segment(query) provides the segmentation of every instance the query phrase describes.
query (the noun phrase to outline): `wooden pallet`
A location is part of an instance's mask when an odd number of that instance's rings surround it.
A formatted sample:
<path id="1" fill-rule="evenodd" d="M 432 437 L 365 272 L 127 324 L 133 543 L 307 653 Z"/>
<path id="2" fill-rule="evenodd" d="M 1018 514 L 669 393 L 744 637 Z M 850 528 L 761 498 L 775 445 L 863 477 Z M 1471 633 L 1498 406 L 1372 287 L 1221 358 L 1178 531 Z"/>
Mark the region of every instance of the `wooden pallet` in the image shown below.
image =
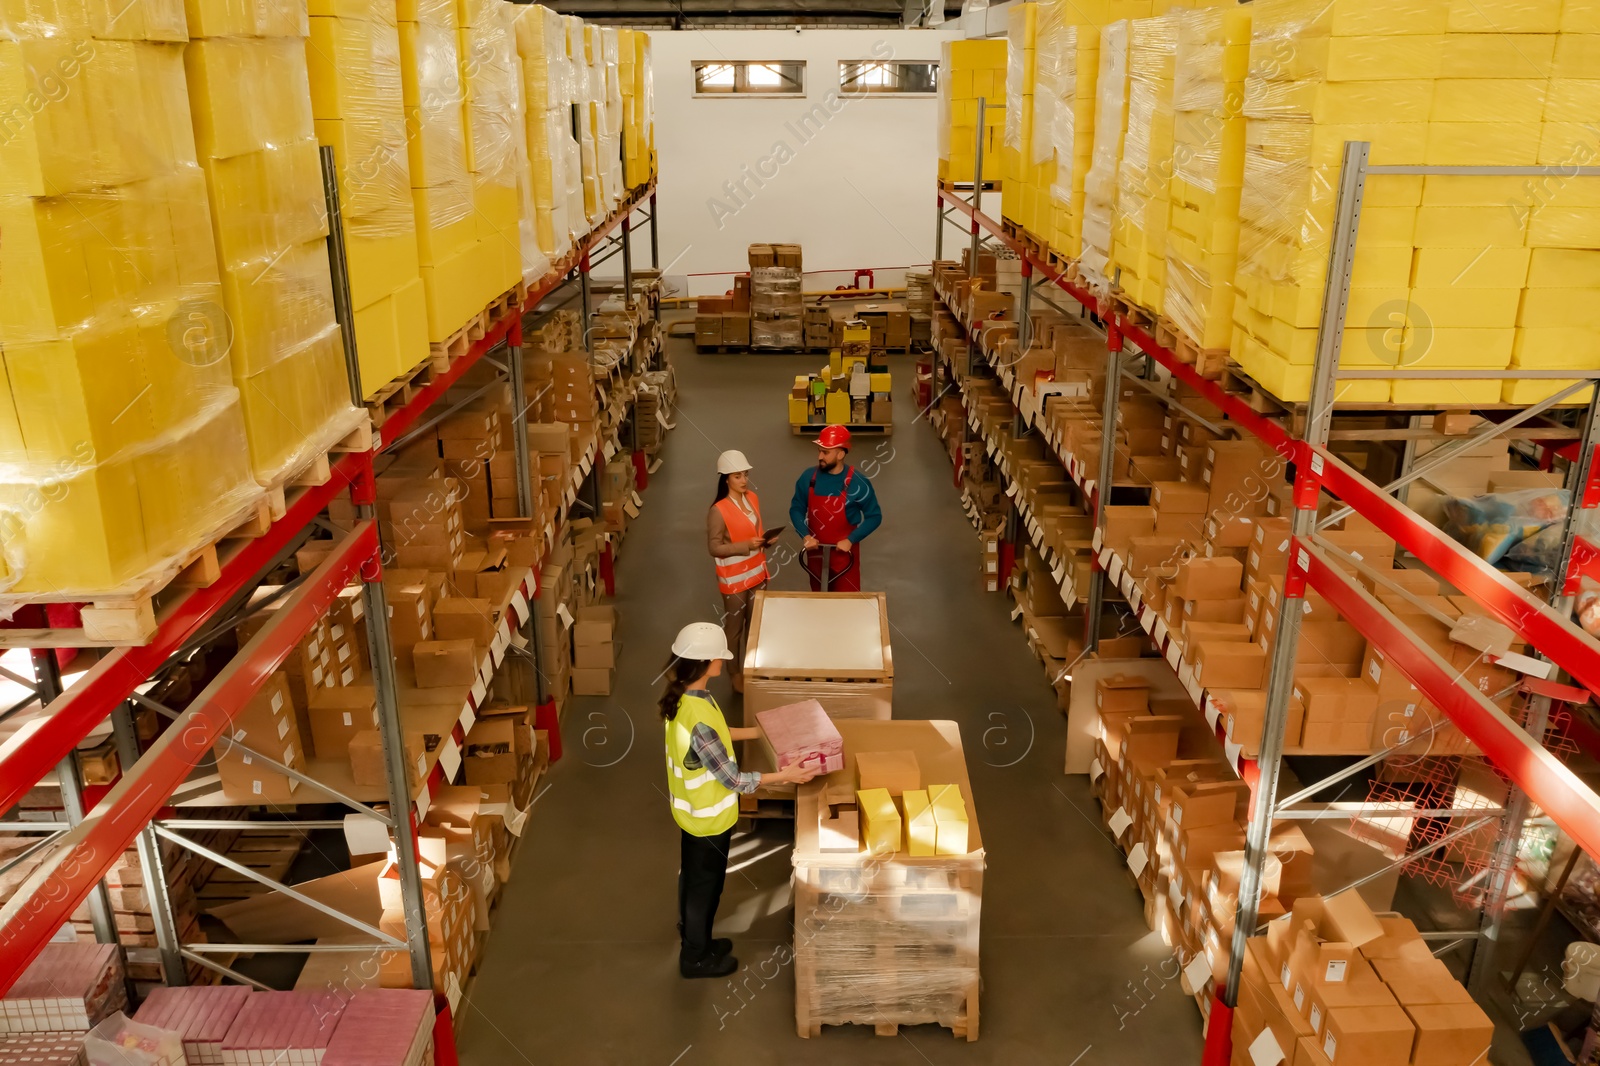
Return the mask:
<path id="1" fill-rule="evenodd" d="M 357 420 L 352 420 L 352 429 L 326 450 L 310 453 L 294 466 L 281 473 L 267 488 L 267 504 L 272 521 L 277 521 L 287 513 L 289 491 L 295 488 L 319 486 L 327 483 L 330 477 L 334 454 L 372 451 L 375 440 L 374 424 L 371 414 Z"/>
<path id="2" fill-rule="evenodd" d="M 897 1037 L 901 1026 L 934 1024 L 950 1030 L 953 1037 L 970 1042 L 978 1040 L 979 1031 L 979 1001 L 978 990 L 974 985 L 965 1000 L 963 1010 L 952 1015 L 935 1012 L 885 1011 L 883 1018 L 855 1019 L 820 1016 L 812 1011 L 797 995 L 796 1012 L 796 1026 L 799 1037 L 812 1039 L 821 1037 L 823 1027 L 871 1026 L 876 1036 Z"/>
<path id="3" fill-rule="evenodd" d="M 1111 293 L 1110 301 L 1119 316 L 1138 327 L 1149 331 L 1155 329 L 1155 319 L 1151 312 L 1135 303 L 1121 291 Z"/>
<path id="4" fill-rule="evenodd" d="M 266 495 L 261 493 L 228 517 L 214 534 L 183 555 L 122 588 L 87 596 L 80 592 L 46 593 L 0 598 L 0 607 L 21 604 L 82 603 L 79 626 L 70 628 L 0 629 L 0 648 L 91 647 L 137 646 L 148 642 L 155 634 L 157 601 L 189 589 L 208 587 L 220 578 L 221 560 L 233 541 L 254 539 L 264 534 L 273 522 Z"/>
<path id="5" fill-rule="evenodd" d="M 1201 347 L 1176 323 L 1165 316 L 1159 316 L 1156 320 L 1154 334 L 1156 342 L 1169 350 L 1180 363 L 1193 366 L 1201 376 L 1211 380 L 1219 380 L 1227 369 L 1230 353 L 1228 349 L 1209 349 Z"/>
<path id="6" fill-rule="evenodd" d="M 939 179 L 938 184 L 942 190 L 953 193 L 960 193 L 971 192 L 974 187 L 974 182 L 953 182 L 946 179 Z M 995 191 L 1000 189 L 1002 184 L 1001 179 L 988 179 L 981 183 L 985 191 Z"/>
<path id="7" fill-rule="evenodd" d="M 849 423 L 844 426 L 853 434 L 860 433 L 870 435 L 890 436 L 893 432 L 893 425 L 873 423 L 863 424 Z M 826 424 L 815 424 L 795 425 L 791 424 L 792 436 L 819 435 Z"/>

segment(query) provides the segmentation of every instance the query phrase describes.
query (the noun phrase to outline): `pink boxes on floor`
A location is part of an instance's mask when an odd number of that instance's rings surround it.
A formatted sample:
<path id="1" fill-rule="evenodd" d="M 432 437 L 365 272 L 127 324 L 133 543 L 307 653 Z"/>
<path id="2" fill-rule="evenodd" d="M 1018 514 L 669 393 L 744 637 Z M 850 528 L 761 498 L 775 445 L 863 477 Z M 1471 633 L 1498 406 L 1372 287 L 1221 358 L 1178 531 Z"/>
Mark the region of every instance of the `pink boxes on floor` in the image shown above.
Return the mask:
<path id="1" fill-rule="evenodd" d="M 433 992 L 425 990 L 375 989 L 355 992 L 340 1019 L 338 1027 L 321 1061 L 321 1066 L 431 1066 L 433 1059 Z"/>
<path id="2" fill-rule="evenodd" d="M 819 702 L 813 699 L 758 712 L 756 716 L 764 734 L 774 751 L 780 768 L 797 763 L 818 767 L 821 772 L 828 773 L 844 768 L 842 737 Z"/>
<path id="3" fill-rule="evenodd" d="M 244 1001 L 221 1044 L 223 1066 L 317 1066 L 322 1060 L 348 1001 L 348 996 L 335 992 L 308 992 L 275 991 L 251 993 Z"/>

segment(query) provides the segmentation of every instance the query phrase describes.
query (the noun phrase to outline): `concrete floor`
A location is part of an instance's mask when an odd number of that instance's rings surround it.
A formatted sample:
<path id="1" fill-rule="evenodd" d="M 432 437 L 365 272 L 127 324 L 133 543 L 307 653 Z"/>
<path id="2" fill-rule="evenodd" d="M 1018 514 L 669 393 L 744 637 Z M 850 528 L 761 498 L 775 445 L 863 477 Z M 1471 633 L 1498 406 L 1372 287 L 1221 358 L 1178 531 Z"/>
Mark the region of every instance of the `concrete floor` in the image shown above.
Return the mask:
<path id="1" fill-rule="evenodd" d="M 666 802 L 655 680 L 675 631 L 691 620 L 716 620 L 719 601 L 703 535 L 720 450 L 739 447 L 751 458 L 769 526 L 783 521 L 794 478 L 814 460 L 814 445 L 788 431 L 783 397 L 794 374 L 815 369 L 816 356 L 697 355 L 686 341 L 674 340 L 681 400 L 662 468 L 652 475 L 643 512 L 622 547 L 616 573 L 623 661 L 613 697 L 574 699 L 563 720 L 565 755 L 546 777 L 481 966 L 459 1013 L 461 1059 L 470 1066 L 497 1064 L 851 1063 L 892 1064 L 994 1063 L 1061 1066 L 1198 1061 L 1202 1028 L 1195 1004 L 1177 987 L 1177 963 L 1143 921 L 1141 899 L 1121 871 L 1121 857 L 1098 823 L 1086 778 L 1063 776 L 1064 720 L 1001 595 L 981 592 L 979 542 L 959 508 L 947 458 L 908 398 L 911 365 L 895 359 L 897 422 L 892 438 L 859 440 L 852 459 L 872 477 L 887 517 L 862 554 L 866 588 L 888 591 L 895 664 L 896 718 L 952 718 L 960 723 L 988 857 L 981 939 L 981 1039 L 968 1045 L 933 1025 L 904 1029 L 897 1038 L 877 1037 L 864 1027 L 829 1028 L 815 1041 L 795 1036 L 792 975 L 773 955 L 792 935 L 787 822 L 735 839 L 736 854 L 719 914 L 718 934 L 732 937 L 745 968 L 733 980 L 684 982 L 676 973 L 676 883 L 678 836 Z M 774 587 L 801 589 L 805 577 L 790 563 Z M 734 718 L 736 701 L 722 680 L 716 693 Z"/>

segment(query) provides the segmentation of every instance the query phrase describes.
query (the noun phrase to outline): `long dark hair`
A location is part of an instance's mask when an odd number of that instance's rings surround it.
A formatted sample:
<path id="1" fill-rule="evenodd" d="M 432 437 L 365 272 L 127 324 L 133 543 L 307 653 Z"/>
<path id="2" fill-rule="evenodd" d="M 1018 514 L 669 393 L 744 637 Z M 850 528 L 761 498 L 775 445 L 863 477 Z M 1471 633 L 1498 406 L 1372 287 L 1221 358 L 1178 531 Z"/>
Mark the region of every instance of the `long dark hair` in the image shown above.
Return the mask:
<path id="1" fill-rule="evenodd" d="M 708 672 L 711 666 L 710 660 L 685 659 L 675 655 L 670 658 L 664 672 L 669 680 L 658 704 L 663 719 L 669 721 L 675 718 L 680 700 L 688 688 Z"/>
<path id="2" fill-rule="evenodd" d="M 718 483 L 714 503 L 719 502 L 729 495 L 728 482 L 729 474 L 719 474 Z"/>

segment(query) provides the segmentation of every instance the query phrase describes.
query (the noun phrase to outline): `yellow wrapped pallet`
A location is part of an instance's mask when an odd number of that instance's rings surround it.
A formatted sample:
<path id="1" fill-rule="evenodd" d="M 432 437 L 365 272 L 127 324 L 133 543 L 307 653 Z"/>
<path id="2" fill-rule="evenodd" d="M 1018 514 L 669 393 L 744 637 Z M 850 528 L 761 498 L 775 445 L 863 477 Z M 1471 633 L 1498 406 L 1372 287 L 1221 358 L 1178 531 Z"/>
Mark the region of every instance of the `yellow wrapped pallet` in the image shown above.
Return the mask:
<path id="1" fill-rule="evenodd" d="M 525 99 L 525 128 L 531 172 L 536 231 L 541 249 L 554 259 L 570 251 L 574 230 L 584 225 L 581 208 L 581 174 L 577 165 L 577 145 L 571 133 L 572 69 L 567 54 L 567 28 L 562 15 L 538 5 L 519 5 L 514 27 Z M 573 198 L 572 175 L 578 172 L 580 209 L 576 216 L 570 211 Z"/>
<path id="2" fill-rule="evenodd" d="M 467 167 L 465 101 L 459 60 L 459 21 L 454 0 L 403 0 L 399 8 L 400 70 L 406 117 L 407 146 L 420 266 L 426 300 L 429 342 L 444 343 L 460 332 L 485 306 L 475 253 L 478 236 L 473 201 L 473 183 Z"/>
<path id="3" fill-rule="evenodd" d="M 0 113 L 8 116 L 0 150 L 0 358 L 6 388 L 0 399 L 0 610 L 37 600 L 85 600 L 150 592 L 259 505 L 263 493 L 252 478 L 238 391 L 234 384 L 205 180 L 196 159 L 183 58 L 184 12 L 179 0 L 145 0 L 113 9 L 100 3 L 0 14 Z"/>
<path id="4" fill-rule="evenodd" d="M 1130 25 L 1125 19 L 1104 26 L 1100 32 L 1099 63 L 1095 84 L 1094 138 L 1090 165 L 1084 179 L 1084 198 L 1080 270 L 1091 286 L 1102 290 L 1109 287 L 1113 242 L 1113 214 L 1118 188 L 1118 177 L 1128 119 L 1128 49 Z"/>
<path id="5" fill-rule="evenodd" d="M 1226 350 L 1231 340 L 1234 296 L 1233 282 L 1238 249 L 1240 195 L 1244 163 L 1243 88 L 1249 57 L 1249 7 L 1188 9 L 1178 14 L 1174 83 L 1174 137 L 1163 313 L 1202 350 Z"/>
<path id="6" fill-rule="evenodd" d="M 1050 192 L 1053 217 L 1050 241 L 1052 248 L 1066 257 L 1077 258 L 1082 252 L 1086 176 L 1093 161 L 1097 78 L 1099 67 L 1100 31 L 1088 25 L 1062 24 L 1057 32 L 1041 27 L 1041 39 L 1053 41 L 1053 47 L 1041 46 L 1041 70 L 1048 63 L 1054 67 L 1056 88 L 1049 133 L 1053 149 L 1054 176 Z M 1070 4 L 1063 5 L 1068 13 L 1076 8 Z"/>
<path id="7" fill-rule="evenodd" d="M 517 194 L 517 237 L 521 280 L 525 287 L 532 288 L 552 271 L 552 264 L 539 242 L 536 224 L 537 212 L 533 189 L 533 173 L 529 159 L 526 127 L 527 107 L 521 61 L 515 49 L 515 29 L 517 16 L 527 6 L 504 0 L 496 0 L 494 7 L 496 17 L 500 19 L 512 50 L 510 56 L 512 82 L 510 135 Z"/>
<path id="8" fill-rule="evenodd" d="M 623 108 L 620 78 L 620 35 L 618 29 L 600 26 L 597 30 L 601 44 L 601 69 L 604 79 L 603 105 L 599 112 L 599 148 L 602 174 L 605 184 L 605 196 L 610 209 L 614 210 L 620 204 L 625 188 L 623 180 L 622 155 Z"/>
<path id="9" fill-rule="evenodd" d="M 1118 168 L 1116 201 L 1112 215 L 1111 265 L 1117 272 L 1116 284 L 1131 300 L 1155 314 L 1161 314 L 1165 272 L 1165 246 L 1173 149 L 1173 78 L 1178 15 L 1170 14 L 1129 23 L 1127 126 Z"/>
<path id="10" fill-rule="evenodd" d="M 630 190 L 644 185 L 654 173 L 653 150 L 653 86 L 649 63 L 649 36 L 644 31 L 619 30 L 619 76 L 623 98 L 623 160 L 625 184 Z"/>
<path id="11" fill-rule="evenodd" d="M 984 160 L 981 181 L 1001 180 L 1006 91 L 1007 41 L 998 39 L 943 41 L 939 78 L 938 143 L 941 180 L 956 183 L 971 183 L 974 179 L 979 99 L 986 101 L 982 131 Z"/>
<path id="12" fill-rule="evenodd" d="M 277 488 L 349 433 L 367 414 L 351 406 L 341 333 L 335 319 L 326 243 L 326 214 L 306 64 L 307 15 L 300 3 L 230 4 L 225 13 L 212 16 L 212 0 L 191 0 L 199 24 L 232 32 L 192 39 L 184 54 L 198 157 L 207 178 L 227 318 L 231 325 L 231 363 L 243 410 L 252 466 L 258 482 Z"/>
<path id="13" fill-rule="evenodd" d="M 310 16 L 306 54 L 317 142 L 334 148 L 362 388 L 368 398 L 428 357 L 428 314 L 418 260 L 418 246 L 407 149 L 396 6 L 388 0 L 318 0 Z"/>
<path id="14" fill-rule="evenodd" d="M 469 261 L 473 262 L 480 308 L 521 283 L 524 265 L 520 231 L 519 158 L 517 138 L 526 134 L 521 126 L 520 86 L 511 28 L 500 12 L 501 0 L 457 0 L 461 78 L 466 104 L 465 149 L 471 184 L 476 243 Z"/>
<path id="15" fill-rule="evenodd" d="M 1008 22 L 1003 139 L 1001 154 L 1001 201 L 1003 217 L 1025 229 L 1030 229 L 1031 214 L 1026 207 L 1032 175 L 1032 142 L 1036 69 L 1036 42 L 1040 4 L 1030 2 L 1011 5 L 1007 10 Z"/>

